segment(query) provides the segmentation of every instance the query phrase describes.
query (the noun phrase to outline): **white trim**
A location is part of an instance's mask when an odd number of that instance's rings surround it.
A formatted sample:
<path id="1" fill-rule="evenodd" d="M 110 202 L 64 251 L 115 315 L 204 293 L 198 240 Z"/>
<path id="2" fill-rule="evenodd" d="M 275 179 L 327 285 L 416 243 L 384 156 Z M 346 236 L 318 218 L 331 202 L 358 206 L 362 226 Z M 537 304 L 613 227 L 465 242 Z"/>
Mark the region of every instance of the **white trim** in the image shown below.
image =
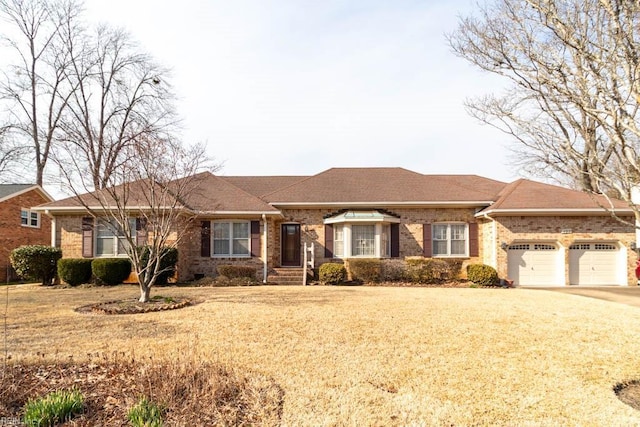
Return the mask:
<path id="1" fill-rule="evenodd" d="M 239 219 L 219 219 L 210 221 L 211 233 L 210 239 L 211 251 L 211 258 L 250 258 L 252 257 L 251 236 L 252 236 L 251 229 L 251 220 Z M 214 228 L 216 223 L 221 224 L 229 224 L 229 237 L 227 240 L 229 243 L 229 253 L 225 254 L 215 254 L 215 232 Z M 233 224 L 247 224 L 247 244 L 248 254 L 233 254 L 233 242 L 236 240 L 245 240 L 244 238 L 240 239 L 235 239 L 233 235 Z"/>
<path id="2" fill-rule="evenodd" d="M 391 257 L 391 233 L 390 228 L 387 242 L 388 248 L 387 247 L 388 255 L 382 255 L 384 251 L 382 249 L 382 239 L 381 237 L 385 226 L 389 227 L 389 223 L 373 222 L 364 223 L 360 222 L 355 223 L 337 223 L 342 226 L 343 236 L 343 251 L 342 255 L 338 255 L 334 252 L 332 257 L 338 259 L 377 258 L 381 259 Z M 353 255 L 353 240 L 352 227 L 354 225 L 358 226 L 367 225 L 374 226 L 374 253 L 369 255 Z M 334 250 L 335 248 L 335 226 L 332 231 L 334 234 Z"/>
<path id="3" fill-rule="evenodd" d="M 55 216 L 50 218 L 51 222 L 51 247 L 56 247 L 56 220 Z"/>
<path id="4" fill-rule="evenodd" d="M 482 211 L 476 214 L 475 217 L 481 217 L 485 215 L 491 214 L 495 216 L 521 214 L 547 214 L 551 215 L 560 214 L 589 215 L 599 214 L 604 216 L 609 215 L 613 212 L 618 213 L 632 214 L 633 210 L 629 208 L 619 208 L 615 209 L 601 208 L 590 208 L 586 209 L 580 208 L 545 209 L 539 209 L 491 209 L 487 211 Z"/>
<path id="5" fill-rule="evenodd" d="M 262 214 L 262 218 L 264 226 L 263 227 L 263 235 L 264 243 L 262 244 L 263 258 L 263 284 L 267 284 L 268 278 L 268 225 L 266 215 Z"/>
<path id="6" fill-rule="evenodd" d="M 20 208 L 20 226 L 25 228 L 40 229 L 41 227 L 42 216 L 40 212 L 33 210 L 29 208 Z M 27 224 L 22 224 L 22 215 L 23 211 L 27 213 Z M 31 222 L 32 218 L 31 217 L 32 214 L 36 214 L 36 225 L 32 225 Z"/>
<path id="7" fill-rule="evenodd" d="M 360 222 L 365 223 L 400 223 L 401 221 L 399 218 L 386 214 L 375 211 L 356 211 L 350 210 L 322 220 L 324 224 L 358 223 Z M 352 218 L 348 216 L 351 214 L 357 215 L 358 213 L 363 214 L 369 213 L 373 216 L 369 217 Z"/>
<path id="8" fill-rule="evenodd" d="M 431 224 L 431 252 L 433 258 L 470 258 L 469 240 L 469 223 L 458 221 L 443 221 L 441 222 L 436 222 Z M 464 232 L 465 254 L 451 254 L 451 245 L 452 241 L 451 234 L 451 225 L 464 225 Z M 436 226 L 441 226 L 446 224 L 447 228 L 447 254 L 441 255 L 435 253 L 434 246 L 434 242 L 436 242 L 434 230 Z M 436 241 L 443 241 L 439 239 Z"/>
<path id="9" fill-rule="evenodd" d="M 436 202 L 422 201 L 391 202 L 387 201 L 353 202 L 346 201 L 344 202 L 270 202 L 268 203 L 273 206 L 294 207 L 352 207 L 369 207 L 373 208 L 382 206 L 391 207 L 395 206 L 402 207 L 420 206 L 443 207 L 451 206 L 460 207 L 468 207 L 489 206 L 495 202 L 491 201 L 438 201 Z"/>

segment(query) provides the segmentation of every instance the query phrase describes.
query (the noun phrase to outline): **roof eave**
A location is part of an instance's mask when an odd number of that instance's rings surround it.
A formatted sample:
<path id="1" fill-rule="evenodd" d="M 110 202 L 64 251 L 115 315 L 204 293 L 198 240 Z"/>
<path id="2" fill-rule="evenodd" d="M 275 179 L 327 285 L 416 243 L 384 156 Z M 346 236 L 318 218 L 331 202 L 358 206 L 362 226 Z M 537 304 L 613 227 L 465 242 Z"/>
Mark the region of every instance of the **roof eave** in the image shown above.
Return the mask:
<path id="1" fill-rule="evenodd" d="M 617 214 L 624 214 L 626 215 L 633 214 L 633 210 L 630 208 L 617 208 L 613 209 L 597 208 L 547 208 L 507 209 L 499 209 L 494 209 L 484 210 L 476 213 L 475 217 L 482 217 L 487 215 L 498 216 L 525 215 L 550 215 L 573 216 L 602 215 L 601 216 L 611 215 L 613 211 Z"/>
<path id="2" fill-rule="evenodd" d="M 356 207 L 376 208 L 383 207 L 484 207 L 489 206 L 494 202 L 490 201 L 405 201 L 401 202 L 379 201 L 371 201 L 369 202 L 269 202 L 269 204 L 275 207 L 298 208 L 349 207 L 351 208 Z"/>

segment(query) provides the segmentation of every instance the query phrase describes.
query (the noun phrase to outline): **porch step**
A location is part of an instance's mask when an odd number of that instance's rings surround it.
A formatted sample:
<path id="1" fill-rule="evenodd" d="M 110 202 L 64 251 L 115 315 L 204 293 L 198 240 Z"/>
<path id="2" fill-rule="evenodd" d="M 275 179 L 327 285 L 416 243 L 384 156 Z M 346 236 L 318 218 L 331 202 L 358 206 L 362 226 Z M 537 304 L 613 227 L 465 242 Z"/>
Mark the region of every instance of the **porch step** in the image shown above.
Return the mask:
<path id="1" fill-rule="evenodd" d="M 303 285 L 304 268 L 274 268 L 270 270 L 267 279 L 267 283 L 275 285 Z"/>

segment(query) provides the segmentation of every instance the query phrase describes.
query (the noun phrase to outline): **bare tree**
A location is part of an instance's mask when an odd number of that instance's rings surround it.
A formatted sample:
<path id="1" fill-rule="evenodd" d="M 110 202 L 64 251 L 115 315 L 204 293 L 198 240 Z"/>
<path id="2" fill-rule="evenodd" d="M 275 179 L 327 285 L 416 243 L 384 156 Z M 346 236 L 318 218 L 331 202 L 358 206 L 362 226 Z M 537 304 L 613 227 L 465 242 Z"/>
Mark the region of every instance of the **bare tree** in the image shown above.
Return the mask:
<path id="1" fill-rule="evenodd" d="M 612 189 L 638 212 L 631 200 L 631 189 L 638 184 L 640 176 L 637 155 L 639 147 L 638 108 L 640 100 L 640 33 L 636 30 L 640 24 L 640 2 L 627 0 L 495 0 L 480 7 L 477 15 L 461 19 L 458 29 L 447 38 L 455 53 L 488 72 L 505 77 L 512 83 L 504 94 L 487 96 L 468 101 L 467 106 L 471 114 L 512 136 L 518 143 L 515 150 L 522 166 L 531 174 L 576 182 L 577 187 L 590 192 L 605 192 Z"/>
<path id="2" fill-rule="evenodd" d="M 188 202 L 200 193 L 202 180 L 207 175 L 198 172 L 216 170 L 205 152 L 205 146 L 200 144 L 185 148 L 179 141 L 169 139 L 159 140 L 141 139 L 125 148 L 128 160 L 113 170 L 105 186 L 90 193 L 81 194 L 83 190 L 72 177 L 76 174 L 65 170 L 68 188 L 86 209 L 103 226 L 108 227 L 125 239 L 124 244 L 132 264 L 133 271 L 137 274 L 140 290 L 139 302 L 149 302 L 151 289 L 164 271 L 162 260 L 166 253 L 165 248 L 174 247 L 191 232 L 189 227 L 199 213 Z M 146 247 L 146 255 L 141 250 L 141 246 Z"/>
<path id="3" fill-rule="evenodd" d="M 51 151 L 55 133 L 62 115 L 75 88 L 71 85 L 67 77 L 67 71 L 70 64 L 70 53 L 61 35 L 61 30 L 64 26 L 76 29 L 76 22 L 81 6 L 73 0 L 52 1 L 46 0 L 0 0 L 0 21 L 4 22 L 0 36 L 5 48 L 3 58 L 11 58 L 11 64 L 2 74 L 0 80 L 0 98 L 5 104 L 11 126 L 20 144 L 29 148 L 35 163 L 36 184 L 42 185 L 45 170 Z"/>
<path id="4" fill-rule="evenodd" d="M 70 98 L 66 112 L 59 122 L 59 142 L 56 152 L 56 160 L 63 165 L 70 160 L 84 164 L 78 179 L 89 178 L 86 184 L 96 189 L 103 188 L 110 183 L 110 176 L 128 160 L 132 146 L 146 140 L 161 140 L 167 138 L 177 123 L 174 107 L 175 98 L 168 82 L 168 71 L 155 63 L 149 55 L 143 53 L 127 33 L 121 30 L 100 26 L 92 36 L 85 37 L 81 46 L 77 47 L 79 54 L 71 55 L 71 65 L 68 76 L 72 86 L 77 88 Z M 73 46 L 73 32 L 69 33 L 68 47 Z"/>
<path id="5" fill-rule="evenodd" d="M 26 148 L 16 143 L 15 139 L 10 134 L 10 126 L 0 127 L 0 182 L 8 182 L 12 181 L 16 173 L 15 169 L 26 152 Z"/>

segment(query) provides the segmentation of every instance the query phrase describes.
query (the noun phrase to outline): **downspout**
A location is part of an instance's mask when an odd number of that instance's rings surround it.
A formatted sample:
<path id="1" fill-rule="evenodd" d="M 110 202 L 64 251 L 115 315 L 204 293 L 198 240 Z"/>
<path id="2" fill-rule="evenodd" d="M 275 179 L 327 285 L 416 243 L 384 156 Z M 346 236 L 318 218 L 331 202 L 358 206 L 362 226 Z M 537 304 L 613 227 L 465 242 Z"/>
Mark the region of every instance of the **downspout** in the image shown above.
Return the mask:
<path id="1" fill-rule="evenodd" d="M 262 219 L 264 224 L 263 231 L 263 238 L 264 242 L 263 247 L 263 284 L 267 284 L 268 270 L 268 228 L 266 216 L 265 214 L 262 214 Z"/>
<path id="2" fill-rule="evenodd" d="M 493 237 L 492 248 L 491 261 L 490 265 L 497 270 L 497 224 L 495 219 L 491 217 L 486 213 L 484 213 L 483 216 L 486 219 L 491 221 L 492 225 L 492 233 Z"/>

